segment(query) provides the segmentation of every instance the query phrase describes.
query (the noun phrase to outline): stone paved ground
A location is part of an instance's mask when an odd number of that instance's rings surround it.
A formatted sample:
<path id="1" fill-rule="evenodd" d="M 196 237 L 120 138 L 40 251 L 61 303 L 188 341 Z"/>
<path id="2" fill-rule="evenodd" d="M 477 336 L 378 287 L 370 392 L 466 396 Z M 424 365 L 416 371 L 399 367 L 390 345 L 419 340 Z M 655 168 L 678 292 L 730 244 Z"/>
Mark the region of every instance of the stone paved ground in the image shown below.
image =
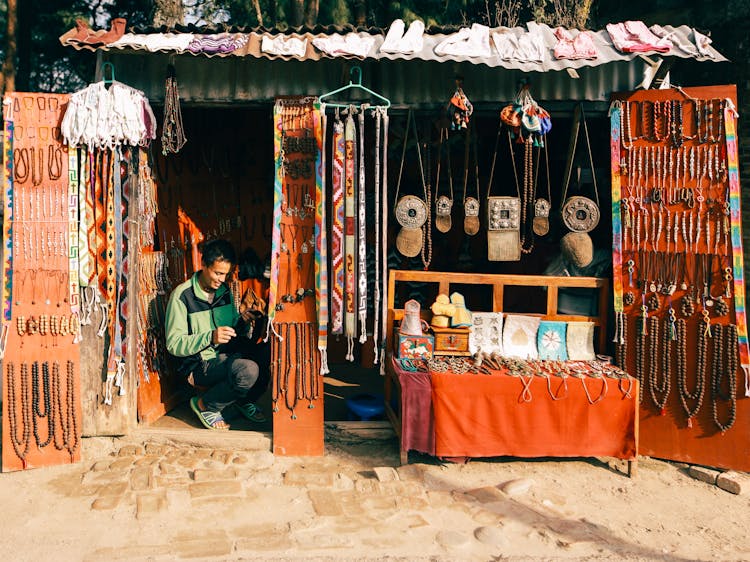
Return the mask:
<path id="1" fill-rule="evenodd" d="M 188 441 L 134 439 L 98 449 L 94 441 L 88 443 L 84 464 L 0 475 L 0 544 L 9 560 L 294 560 L 494 560 L 507 557 L 514 559 L 642 559 L 646 560 L 749 559 L 750 549 L 744 529 L 750 514 L 748 497 L 732 495 L 686 476 L 680 466 L 644 458 L 638 480 L 631 480 L 605 462 L 590 460 L 533 462 L 511 461 L 475 462 L 464 465 L 442 465 L 429 458 L 400 468 L 395 439 L 364 442 L 329 441 L 327 455 L 319 458 L 273 458 L 267 437 L 254 433 L 251 448 L 215 447 Z"/>

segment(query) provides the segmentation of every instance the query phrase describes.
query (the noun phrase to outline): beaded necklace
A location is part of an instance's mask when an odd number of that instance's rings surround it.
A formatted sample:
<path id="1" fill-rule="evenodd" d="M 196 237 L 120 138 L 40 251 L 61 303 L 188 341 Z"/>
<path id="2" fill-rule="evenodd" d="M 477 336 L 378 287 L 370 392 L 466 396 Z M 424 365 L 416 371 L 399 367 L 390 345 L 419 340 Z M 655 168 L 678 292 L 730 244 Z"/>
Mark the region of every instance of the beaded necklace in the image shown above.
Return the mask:
<path id="1" fill-rule="evenodd" d="M 643 393 L 644 379 L 643 375 L 645 368 L 645 347 L 647 332 L 647 330 L 641 330 L 636 341 L 636 371 L 635 376 L 639 383 L 639 403 L 642 403 L 643 399 Z"/>
<path id="2" fill-rule="evenodd" d="M 679 148 L 683 143 L 683 125 L 682 102 L 678 100 L 672 100 L 671 105 L 672 120 L 671 125 L 671 129 L 672 143 L 674 147 Z"/>
<path id="3" fill-rule="evenodd" d="M 27 468 L 26 457 L 29 451 L 31 439 L 31 419 L 32 414 L 28 397 L 28 387 L 29 383 L 28 364 L 24 362 L 21 363 L 20 384 L 20 397 L 17 396 L 15 366 L 14 362 L 9 362 L 7 368 L 7 376 L 6 380 L 8 396 L 8 403 L 5 407 L 8 412 L 10 438 L 14 451 L 22 463 L 23 469 Z M 21 421 L 23 425 L 23 432 L 21 437 L 18 436 L 19 426 L 17 409 L 20 404 L 21 411 Z"/>
<path id="4" fill-rule="evenodd" d="M 712 363 L 711 385 L 712 397 L 712 413 L 713 419 L 722 434 L 732 427 L 736 420 L 736 388 L 737 378 L 736 374 L 737 366 L 737 335 L 736 326 L 732 324 L 723 327 L 718 323 L 714 329 L 714 355 Z M 719 419 L 718 404 L 719 400 L 729 401 L 729 411 L 727 421 L 722 423 Z M 723 394 L 721 390 L 723 376 L 727 376 L 728 386 L 728 394 Z M 726 356 L 723 354 L 726 349 Z"/>
<path id="5" fill-rule="evenodd" d="M 293 323 L 288 323 L 286 326 L 286 332 L 285 339 L 286 345 L 284 346 L 286 351 L 285 358 L 285 366 L 283 384 L 281 392 L 284 396 L 286 408 L 291 411 L 291 419 L 296 420 L 296 414 L 294 410 L 298 401 L 297 392 L 289 392 L 289 385 L 290 375 L 292 368 L 292 342 L 291 337 L 292 327 L 294 327 L 295 335 L 296 337 L 297 325 Z M 293 401 L 290 405 L 289 399 L 291 393 Z"/>
<path id="6" fill-rule="evenodd" d="M 52 425 L 53 417 L 51 413 L 50 378 L 49 377 L 49 365 L 46 361 L 42 363 L 42 396 L 41 401 L 44 405 L 44 410 L 42 411 L 40 404 L 39 373 L 39 363 L 35 360 L 32 364 L 32 376 L 31 380 L 32 392 L 32 421 L 33 431 L 37 447 L 42 448 L 47 446 L 51 441 L 54 429 Z M 42 441 L 39 435 L 38 418 L 47 418 L 47 436 L 46 440 Z"/>
<path id="7" fill-rule="evenodd" d="M 273 412 L 278 412 L 279 408 L 278 403 L 280 395 L 283 393 L 281 376 L 282 372 L 281 368 L 281 347 L 278 342 L 282 341 L 278 338 L 270 338 L 271 342 L 271 356 L 270 369 L 272 381 L 272 408 Z M 283 322 L 278 324 L 279 334 L 283 333 L 286 326 Z"/>
<path id="8" fill-rule="evenodd" d="M 630 106 L 630 102 L 626 100 L 622 104 L 623 112 L 621 124 L 621 131 L 622 145 L 625 149 L 630 150 L 634 147 L 634 139 L 632 135 L 630 118 L 631 120 Z"/>
<path id="9" fill-rule="evenodd" d="M 651 356 L 654 363 L 651 367 L 650 372 L 649 389 L 652 400 L 662 416 L 666 414 L 666 404 L 670 393 L 671 377 L 671 371 L 673 351 L 672 346 L 673 338 L 669 336 L 673 328 L 669 322 L 666 318 L 663 334 L 663 349 L 661 355 L 661 371 L 662 379 L 660 383 L 656 365 L 659 355 L 658 350 L 652 351 Z M 652 324 L 652 329 L 657 330 L 657 336 L 652 336 L 652 343 L 654 346 L 658 345 L 658 321 L 655 317 L 651 319 L 657 321 Z M 656 395 L 661 395 L 661 399 Z"/>
<path id="10" fill-rule="evenodd" d="M 687 418 L 687 427 L 692 428 L 694 418 L 700 409 L 704 397 L 705 383 L 705 368 L 708 342 L 706 330 L 699 328 L 698 333 L 697 350 L 695 374 L 695 387 L 692 392 L 688 390 L 686 349 L 687 343 L 686 327 L 684 319 L 679 319 L 677 323 L 678 342 L 678 375 L 677 379 L 679 396 L 683 409 Z M 688 405 L 688 399 L 694 401 L 693 408 Z M 680 358 L 682 362 L 682 367 L 679 363 Z"/>

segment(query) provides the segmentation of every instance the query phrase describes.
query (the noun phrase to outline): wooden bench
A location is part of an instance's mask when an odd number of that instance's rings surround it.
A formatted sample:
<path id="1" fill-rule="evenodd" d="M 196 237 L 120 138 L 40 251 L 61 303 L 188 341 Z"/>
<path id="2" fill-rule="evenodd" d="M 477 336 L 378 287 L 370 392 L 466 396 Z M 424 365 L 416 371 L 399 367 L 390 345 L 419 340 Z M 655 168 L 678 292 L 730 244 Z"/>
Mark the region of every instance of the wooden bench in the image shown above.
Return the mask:
<path id="1" fill-rule="evenodd" d="M 609 280 L 604 278 L 578 277 L 559 277 L 536 275 L 475 274 L 422 271 L 390 270 L 389 274 L 387 323 L 385 327 L 387 356 L 384 386 L 385 411 L 401 443 L 401 462 L 406 464 L 408 452 L 403 442 L 401 411 L 395 407 L 394 399 L 400 400 L 402 389 L 397 375 L 390 359 L 393 350 L 394 330 L 403 317 L 403 309 L 394 307 L 400 284 L 405 283 L 436 284 L 437 294 L 450 294 L 459 285 L 466 295 L 466 287 L 490 287 L 492 296 L 491 300 L 484 312 L 508 312 L 505 307 L 506 287 L 527 287 L 543 289 L 546 294 L 543 313 L 533 313 L 519 312 L 514 308 L 512 312 L 538 316 L 545 320 L 594 322 L 595 328 L 595 347 L 599 353 L 606 349 Z M 558 304 L 560 288 L 576 288 L 591 289 L 596 294 L 598 307 L 596 315 L 560 314 Z M 637 445 L 637 400 L 633 400 L 636 413 L 634 430 Z M 423 310 L 431 303 L 423 303 L 422 317 L 429 319 L 431 312 Z M 634 475 L 635 465 L 629 460 L 629 472 Z"/>

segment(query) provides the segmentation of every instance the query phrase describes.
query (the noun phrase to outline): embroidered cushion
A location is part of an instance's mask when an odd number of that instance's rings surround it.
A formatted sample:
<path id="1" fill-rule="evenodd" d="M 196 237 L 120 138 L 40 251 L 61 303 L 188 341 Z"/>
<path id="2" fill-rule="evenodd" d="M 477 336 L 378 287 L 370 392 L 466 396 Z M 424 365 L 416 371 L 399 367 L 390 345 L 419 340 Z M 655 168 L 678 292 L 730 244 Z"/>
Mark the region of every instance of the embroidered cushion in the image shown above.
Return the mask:
<path id="1" fill-rule="evenodd" d="M 569 322 L 567 326 L 567 349 L 568 359 L 573 360 L 595 360 L 594 341 L 594 322 Z"/>
<path id="2" fill-rule="evenodd" d="M 566 334 L 567 323 L 560 321 L 552 321 L 542 320 L 539 326 L 537 340 L 537 346 L 540 360 L 568 360 Z"/>
<path id="3" fill-rule="evenodd" d="M 503 355 L 502 336 L 503 318 L 502 313 L 488 312 L 473 312 L 469 338 L 469 350 L 473 355 L 479 351 L 490 353 L 496 352 Z"/>
<path id="4" fill-rule="evenodd" d="M 505 356 L 526 359 L 538 359 L 537 342 L 537 334 L 539 325 L 541 320 L 539 317 L 522 315 L 512 315 L 508 314 L 504 320 L 503 337 L 503 350 Z"/>

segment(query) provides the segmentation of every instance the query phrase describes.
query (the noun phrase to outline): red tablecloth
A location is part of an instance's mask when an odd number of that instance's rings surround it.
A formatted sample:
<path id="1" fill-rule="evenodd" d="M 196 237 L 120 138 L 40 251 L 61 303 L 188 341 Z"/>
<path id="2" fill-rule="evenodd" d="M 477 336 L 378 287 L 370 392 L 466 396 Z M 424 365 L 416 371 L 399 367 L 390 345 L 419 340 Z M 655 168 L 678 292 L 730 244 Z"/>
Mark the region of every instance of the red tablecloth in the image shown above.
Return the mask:
<path id="1" fill-rule="evenodd" d="M 423 372 L 411 372 L 403 371 L 394 362 L 394 367 L 402 390 L 401 395 L 401 449 L 405 451 L 414 450 L 435 456 L 435 442 L 434 419 L 432 405 L 432 386 L 429 373 Z"/>
<path id="2" fill-rule="evenodd" d="M 637 384 L 632 385 L 631 397 L 625 396 L 614 379 L 593 379 L 586 376 L 585 380 L 592 402 L 600 396 L 603 380 L 607 380 L 607 395 L 600 401 L 591 405 L 580 379 L 569 376 L 567 397 L 556 400 L 552 399 L 545 379 L 538 377 L 532 379 L 527 393 L 522 397 L 524 386 L 520 378 L 503 375 L 482 375 L 443 373 L 432 373 L 431 378 L 435 428 L 435 455 L 442 457 L 456 456 L 479 457 L 502 456 L 533 457 L 607 456 L 624 459 L 634 459 L 637 451 L 635 431 Z M 562 379 L 552 378 L 552 391 L 561 397 L 565 392 L 556 392 Z"/>
<path id="3" fill-rule="evenodd" d="M 552 400 L 545 378 L 533 377 L 526 394 L 521 379 L 503 374 L 486 375 L 414 372 L 403 371 L 394 360 L 393 367 L 401 386 L 402 451 L 414 450 L 441 457 L 481 457 L 502 456 L 535 457 L 607 456 L 631 460 L 636 456 L 636 413 L 637 381 L 631 379 L 633 384 L 629 397 L 619 389 L 617 380 L 607 379 L 607 393 L 599 402 L 591 404 L 580 379 L 573 377 L 567 379 L 567 395 L 558 377 L 551 378 L 552 392 L 561 399 Z M 602 391 L 602 380 L 586 377 L 585 381 L 591 401 L 596 401 Z"/>

